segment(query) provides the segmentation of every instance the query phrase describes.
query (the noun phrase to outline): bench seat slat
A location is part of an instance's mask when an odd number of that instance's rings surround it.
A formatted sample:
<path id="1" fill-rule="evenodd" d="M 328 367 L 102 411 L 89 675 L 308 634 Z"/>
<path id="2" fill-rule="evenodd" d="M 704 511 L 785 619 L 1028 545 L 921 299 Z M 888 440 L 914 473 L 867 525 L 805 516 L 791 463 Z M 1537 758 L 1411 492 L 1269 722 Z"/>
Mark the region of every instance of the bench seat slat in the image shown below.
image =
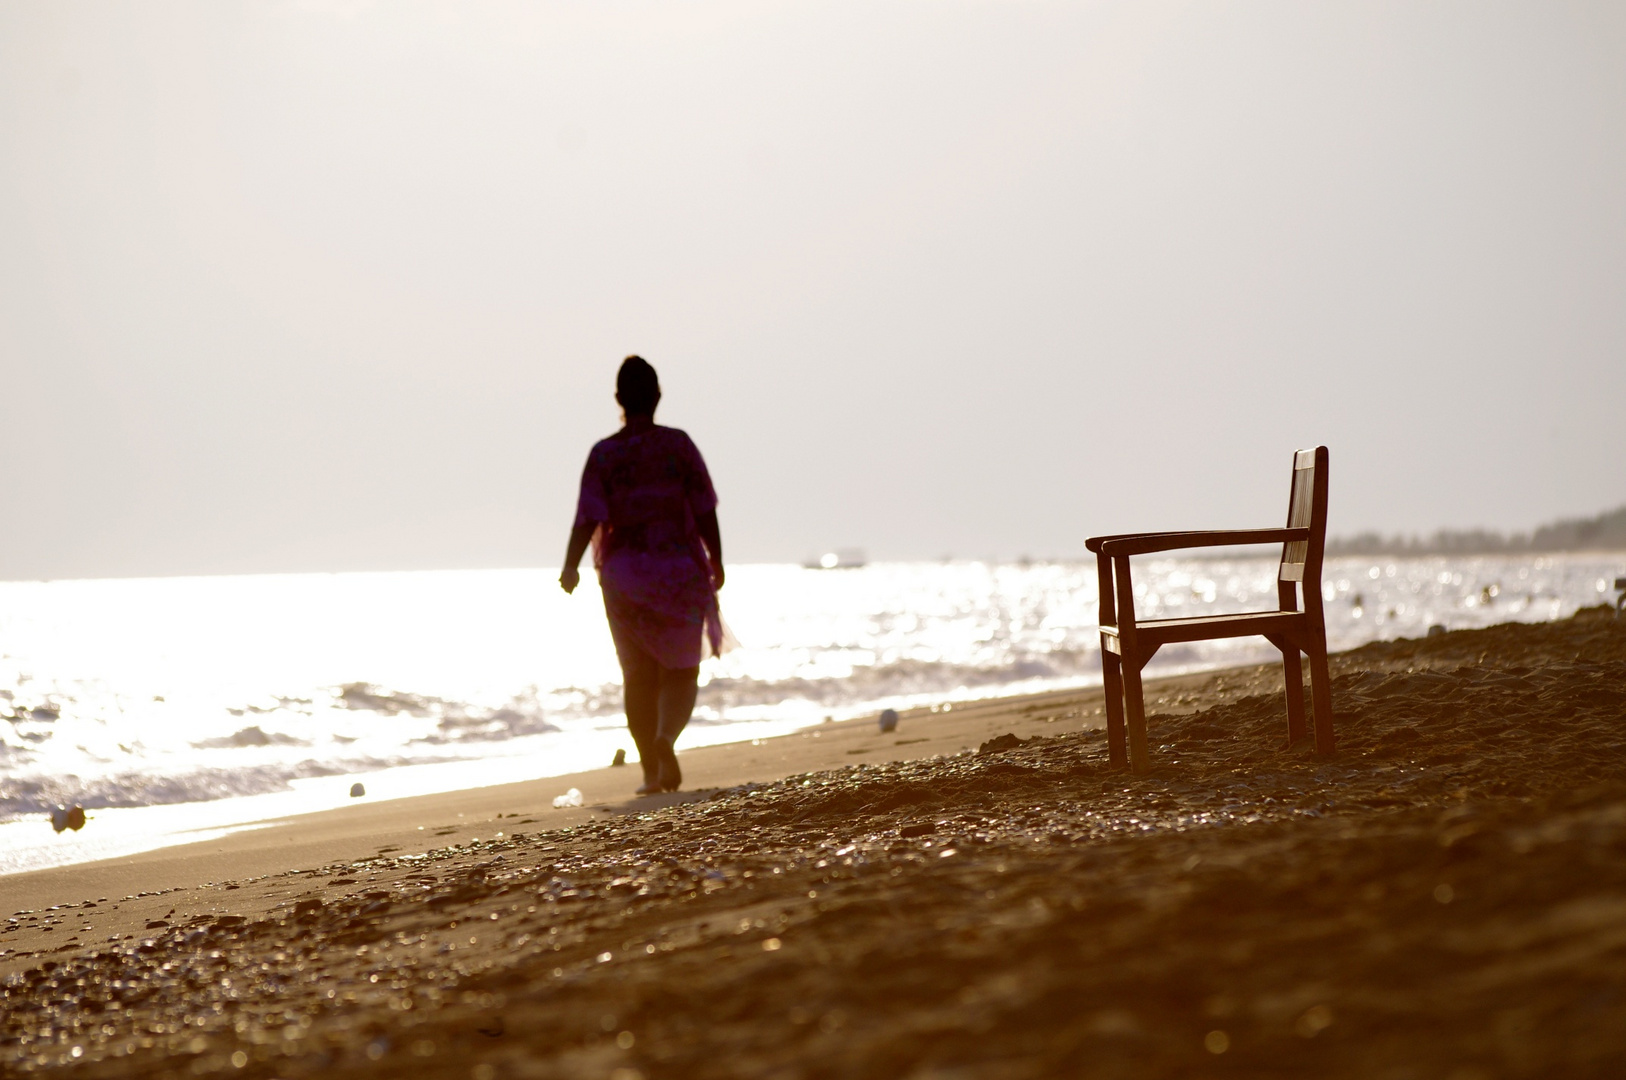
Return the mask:
<path id="1" fill-rule="evenodd" d="M 1140 621 L 1136 621 L 1136 637 L 1147 644 L 1182 642 L 1215 638 L 1266 635 L 1304 624 L 1306 616 L 1301 612 L 1258 612 Z M 1117 639 L 1119 632 L 1116 626 L 1101 626 L 1101 633 Z"/>

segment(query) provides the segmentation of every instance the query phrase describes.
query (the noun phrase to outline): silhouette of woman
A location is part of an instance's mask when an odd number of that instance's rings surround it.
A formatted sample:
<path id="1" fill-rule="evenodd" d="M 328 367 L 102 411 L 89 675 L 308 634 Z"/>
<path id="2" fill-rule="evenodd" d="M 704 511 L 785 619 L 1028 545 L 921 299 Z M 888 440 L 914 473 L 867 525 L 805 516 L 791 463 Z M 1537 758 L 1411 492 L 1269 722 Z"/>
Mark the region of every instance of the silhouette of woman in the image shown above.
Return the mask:
<path id="1" fill-rule="evenodd" d="M 616 399 L 623 411 L 624 427 L 592 448 L 583 473 L 579 501 L 559 583 L 566 593 L 573 592 L 580 580 L 577 565 L 591 542 L 609 624 L 624 678 L 625 712 L 644 770 L 639 794 L 677 790 L 683 782 L 673 745 L 690 718 L 696 698 L 699 663 L 707 655 L 720 655 L 725 640 L 715 592 L 724 584 L 721 542 L 715 509 L 718 501 L 699 450 L 683 431 L 654 424 L 653 415 L 662 394 L 655 369 L 640 356 L 627 356 L 617 375 Z"/>

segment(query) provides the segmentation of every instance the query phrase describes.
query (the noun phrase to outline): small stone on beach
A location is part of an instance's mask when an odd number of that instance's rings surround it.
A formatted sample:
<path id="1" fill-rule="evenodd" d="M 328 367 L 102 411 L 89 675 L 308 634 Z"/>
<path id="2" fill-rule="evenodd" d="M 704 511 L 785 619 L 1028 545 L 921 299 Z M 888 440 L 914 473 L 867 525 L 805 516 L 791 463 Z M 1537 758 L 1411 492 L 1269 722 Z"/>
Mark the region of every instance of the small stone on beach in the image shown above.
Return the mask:
<path id="1" fill-rule="evenodd" d="M 58 807 L 51 811 L 51 820 L 54 831 L 58 833 L 68 829 L 76 831 L 82 829 L 87 820 L 84 810 L 81 806 L 75 804 L 72 808 Z"/>
<path id="2" fill-rule="evenodd" d="M 350 797 L 363 797 L 366 793 L 365 786 L 361 783 L 357 782 L 352 785 L 349 791 Z"/>

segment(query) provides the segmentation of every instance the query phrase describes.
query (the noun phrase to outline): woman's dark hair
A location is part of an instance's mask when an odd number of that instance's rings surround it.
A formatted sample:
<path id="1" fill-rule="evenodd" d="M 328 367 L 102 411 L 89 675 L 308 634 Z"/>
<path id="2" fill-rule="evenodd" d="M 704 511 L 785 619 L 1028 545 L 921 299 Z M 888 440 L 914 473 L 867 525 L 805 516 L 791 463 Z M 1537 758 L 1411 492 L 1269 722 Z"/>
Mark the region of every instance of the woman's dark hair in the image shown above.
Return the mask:
<path id="1" fill-rule="evenodd" d="M 661 392 L 656 371 L 646 360 L 636 355 L 631 355 L 624 360 L 618 372 L 616 398 L 627 415 L 652 416 L 661 396 Z"/>

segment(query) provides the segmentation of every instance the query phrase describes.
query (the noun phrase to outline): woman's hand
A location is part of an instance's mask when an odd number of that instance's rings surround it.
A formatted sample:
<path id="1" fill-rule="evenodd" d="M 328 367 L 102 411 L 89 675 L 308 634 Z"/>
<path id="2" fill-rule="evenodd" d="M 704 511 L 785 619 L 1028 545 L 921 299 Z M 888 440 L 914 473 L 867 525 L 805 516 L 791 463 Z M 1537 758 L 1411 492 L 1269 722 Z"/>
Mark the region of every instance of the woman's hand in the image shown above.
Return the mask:
<path id="1" fill-rule="evenodd" d="M 592 522 L 573 526 L 570 536 L 559 581 L 561 588 L 568 594 L 572 594 L 580 581 L 578 566 L 590 542 L 596 527 Z"/>

